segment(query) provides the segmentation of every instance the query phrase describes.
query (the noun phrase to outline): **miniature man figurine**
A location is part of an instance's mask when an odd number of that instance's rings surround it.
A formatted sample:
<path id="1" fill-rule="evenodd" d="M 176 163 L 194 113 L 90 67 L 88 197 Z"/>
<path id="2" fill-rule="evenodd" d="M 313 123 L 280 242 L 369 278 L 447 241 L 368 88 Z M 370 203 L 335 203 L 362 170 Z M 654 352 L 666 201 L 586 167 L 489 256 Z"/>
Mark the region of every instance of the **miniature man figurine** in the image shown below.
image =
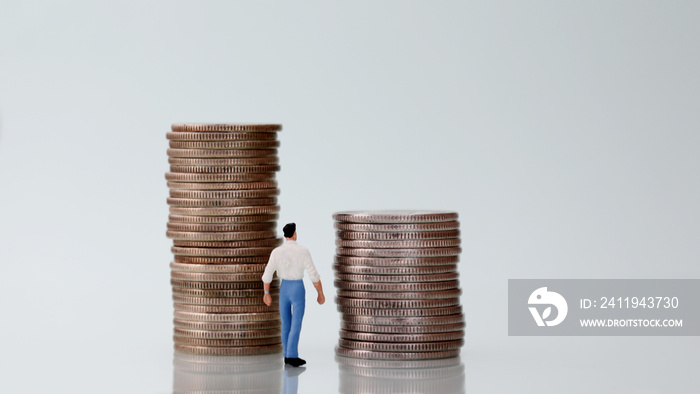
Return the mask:
<path id="1" fill-rule="evenodd" d="M 270 286 L 275 270 L 281 281 L 279 295 L 279 307 L 282 323 L 282 340 L 285 364 L 289 364 L 296 368 L 307 363 L 306 361 L 298 357 L 298 345 L 303 317 L 305 309 L 305 290 L 303 282 L 304 270 L 306 270 L 318 294 L 317 303 L 323 304 L 325 299 L 319 275 L 314 265 L 309 250 L 297 243 L 296 223 L 289 223 L 284 226 L 283 231 L 285 238 L 284 244 L 274 249 L 271 253 L 268 263 L 262 276 L 264 287 L 264 293 L 263 300 L 266 305 L 271 306 L 272 298 L 270 294 Z"/>

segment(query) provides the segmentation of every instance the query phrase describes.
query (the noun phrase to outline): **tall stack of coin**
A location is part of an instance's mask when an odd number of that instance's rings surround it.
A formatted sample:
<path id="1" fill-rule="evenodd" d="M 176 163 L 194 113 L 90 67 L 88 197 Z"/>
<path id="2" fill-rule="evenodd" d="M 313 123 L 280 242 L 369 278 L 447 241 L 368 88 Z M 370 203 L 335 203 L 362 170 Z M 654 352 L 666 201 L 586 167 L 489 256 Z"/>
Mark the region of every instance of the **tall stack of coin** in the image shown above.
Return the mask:
<path id="1" fill-rule="evenodd" d="M 263 291 L 261 276 L 271 251 L 282 242 L 275 231 L 279 208 L 277 201 L 278 189 L 274 174 L 279 170 L 277 133 L 282 126 L 273 124 L 175 124 L 167 135 L 170 147 L 168 151 L 170 170 L 166 175 L 170 192 L 170 211 L 167 236 L 174 240 L 171 276 L 174 306 L 174 341 L 176 351 L 199 355 L 239 356 L 281 352 L 280 321 L 277 302 L 278 284 L 272 283 L 273 304 L 270 308 L 262 303 Z"/>
<path id="2" fill-rule="evenodd" d="M 336 355 L 349 357 L 386 360 L 419 360 L 457 357 L 463 344 L 464 322 L 461 306 L 457 266 L 460 250 L 458 213 L 448 211 L 348 211 L 334 213 L 336 233 L 335 284 L 337 291 L 336 303 L 342 319 L 339 344 L 336 348 Z"/>

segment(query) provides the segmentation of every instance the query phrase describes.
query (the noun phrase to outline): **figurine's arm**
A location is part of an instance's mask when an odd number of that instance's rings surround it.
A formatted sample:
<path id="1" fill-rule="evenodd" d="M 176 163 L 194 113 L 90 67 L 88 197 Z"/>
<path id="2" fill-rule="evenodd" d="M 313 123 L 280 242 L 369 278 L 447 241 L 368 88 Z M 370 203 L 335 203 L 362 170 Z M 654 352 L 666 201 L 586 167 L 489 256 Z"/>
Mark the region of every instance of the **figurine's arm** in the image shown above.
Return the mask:
<path id="1" fill-rule="evenodd" d="M 272 298 L 270 294 L 269 293 L 271 284 L 269 283 L 265 283 L 263 282 L 264 287 L 264 291 L 265 293 L 263 297 L 263 301 L 267 306 L 271 306 L 272 300 Z"/>
<path id="2" fill-rule="evenodd" d="M 318 294 L 317 301 L 319 305 L 323 304 L 325 302 L 325 298 L 322 287 L 322 283 L 321 283 L 320 279 L 316 282 L 312 282 Z M 269 288 L 269 283 L 268 286 Z"/>

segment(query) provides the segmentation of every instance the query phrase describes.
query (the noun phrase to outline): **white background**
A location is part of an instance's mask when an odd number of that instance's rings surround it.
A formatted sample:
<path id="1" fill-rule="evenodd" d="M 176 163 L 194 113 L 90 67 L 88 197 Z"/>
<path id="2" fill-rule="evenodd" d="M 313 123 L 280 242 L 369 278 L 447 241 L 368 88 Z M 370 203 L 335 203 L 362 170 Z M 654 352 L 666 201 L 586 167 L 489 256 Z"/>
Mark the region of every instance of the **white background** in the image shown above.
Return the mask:
<path id="1" fill-rule="evenodd" d="M 507 336 L 507 278 L 700 278 L 700 182 L 698 178 L 700 142 L 700 3 L 688 1 L 501 2 L 497 1 L 211 2 L 98 2 L 4 1 L 0 9 L 0 391 L 11 393 L 65 392 L 162 393 L 172 391 L 172 307 L 169 281 L 170 241 L 164 236 L 167 219 L 167 130 L 176 122 L 275 122 L 283 124 L 280 153 L 281 223 L 298 222 L 299 242 L 311 250 L 326 289 L 327 304 L 319 307 L 307 281 L 307 311 L 300 348 L 310 365 L 299 379 L 299 393 L 329 393 L 338 389 L 338 369 L 332 358 L 340 319 L 333 302 L 334 211 L 360 209 L 450 209 L 460 213 L 463 247 L 460 268 L 464 310 L 469 323 L 463 355 L 468 393 L 590 393 L 670 393 L 699 391 L 700 341 L 691 337 L 528 338 Z"/>

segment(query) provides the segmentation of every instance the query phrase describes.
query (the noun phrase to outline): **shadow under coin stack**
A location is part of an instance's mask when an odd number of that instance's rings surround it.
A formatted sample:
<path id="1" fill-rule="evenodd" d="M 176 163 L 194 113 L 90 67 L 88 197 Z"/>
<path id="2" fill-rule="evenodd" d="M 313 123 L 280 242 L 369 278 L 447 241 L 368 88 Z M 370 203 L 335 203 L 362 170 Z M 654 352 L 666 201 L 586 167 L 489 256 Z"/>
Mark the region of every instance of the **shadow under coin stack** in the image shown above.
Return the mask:
<path id="1" fill-rule="evenodd" d="M 337 251 L 334 264 L 337 307 L 342 319 L 339 344 L 336 348 L 336 355 L 357 358 L 388 360 L 419 360 L 457 357 L 463 344 L 465 326 L 461 307 L 457 265 L 459 259 L 460 247 L 458 213 L 446 211 L 348 211 L 334 213 Z"/>
<path id="2" fill-rule="evenodd" d="M 262 302 L 263 288 L 261 277 L 272 250 L 283 241 L 275 236 L 279 208 L 277 201 L 278 189 L 274 174 L 279 170 L 277 133 L 282 126 L 271 124 L 175 124 L 167 135 L 171 145 L 168 151 L 170 170 L 166 177 L 170 193 L 170 211 L 167 234 L 174 242 L 171 273 L 174 307 L 174 339 L 176 351 L 199 355 L 243 356 L 281 352 L 280 328 L 281 324 L 278 308 L 278 281 L 272 283 L 273 306 L 268 307 Z"/>

